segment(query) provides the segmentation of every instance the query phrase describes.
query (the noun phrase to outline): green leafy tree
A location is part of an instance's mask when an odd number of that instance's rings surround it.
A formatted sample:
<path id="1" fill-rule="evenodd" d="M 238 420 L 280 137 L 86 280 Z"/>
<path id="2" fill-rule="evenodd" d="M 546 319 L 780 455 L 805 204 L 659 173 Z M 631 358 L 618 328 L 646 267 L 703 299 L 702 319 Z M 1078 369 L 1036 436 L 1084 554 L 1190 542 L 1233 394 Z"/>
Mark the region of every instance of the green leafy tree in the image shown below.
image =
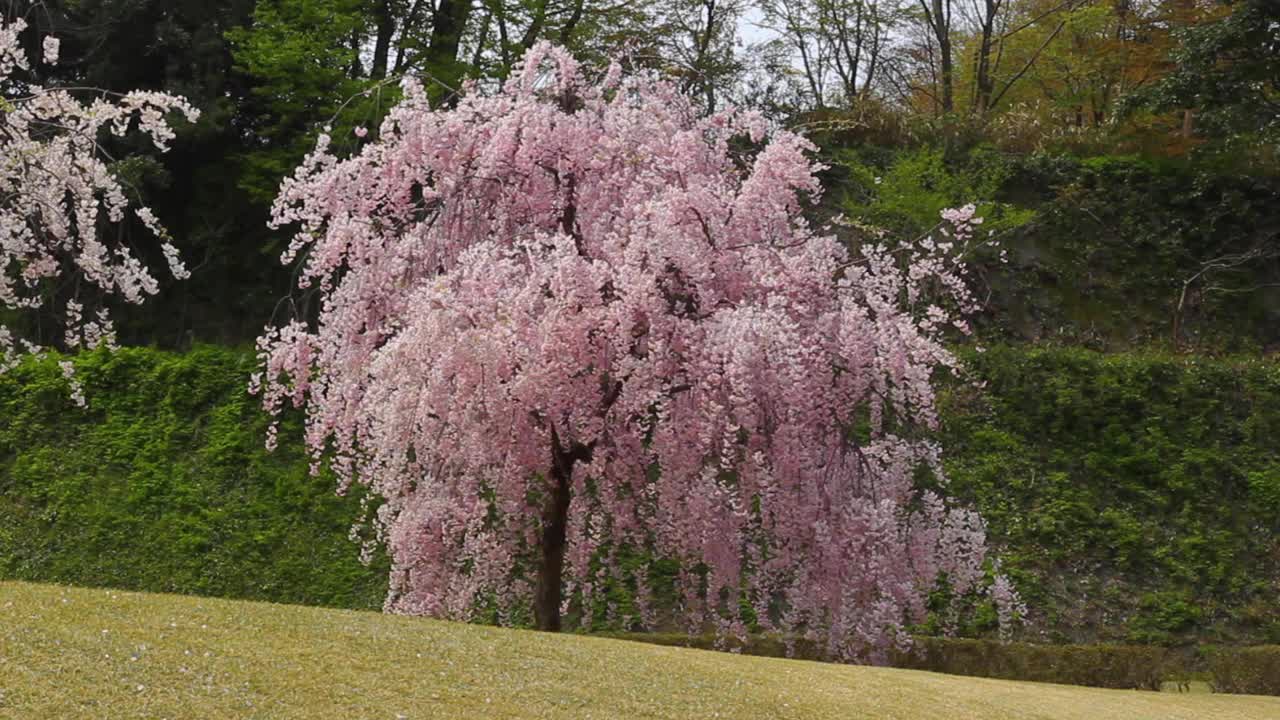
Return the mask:
<path id="1" fill-rule="evenodd" d="M 1240 0 L 1230 4 L 1232 12 L 1221 20 L 1187 28 L 1179 36 L 1180 43 L 1171 56 L 1175 70 L 1146 93 L 1135 97 L 1135 101 L 1160 111 L 1194 108 L 1202 135 L 1218 143 L 1233 146 L 1248 145 L 1259 138 L 1269 143 L 1272 154 L 1280 137 L 1280 4 L 1270 0 Z"/>
<path id="2" fill-rule="evenodd" d="M 240 186 L 264 204 L 271 202 L 280 181 L 314 143 L 314 131 L 335 112 L 343 99 L 357 94 L 365 87 L 358 42 L 367 25 L 362 0 L 259 0 L 249 25 L 228 31 L 237 69 L 248 77 L 253 85 L 243 104 L 244 124 L 251 141 L 241 154 Z"/>

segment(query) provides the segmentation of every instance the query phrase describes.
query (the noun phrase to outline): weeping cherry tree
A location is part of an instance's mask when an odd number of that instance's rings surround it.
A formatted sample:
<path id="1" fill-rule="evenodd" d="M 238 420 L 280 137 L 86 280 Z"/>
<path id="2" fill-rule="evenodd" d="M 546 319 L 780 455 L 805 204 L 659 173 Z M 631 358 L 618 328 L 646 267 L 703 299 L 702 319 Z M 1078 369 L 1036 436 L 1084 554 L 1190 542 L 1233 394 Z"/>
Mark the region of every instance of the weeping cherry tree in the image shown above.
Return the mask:
<path id="1" fill-rule="evenodd" d="M 669 83 L 649 75 L 624 78 L 616 65 L 594 82 L 565 51 L 543 44 L 530 51 L 519 71 L 496 93 L 467 92 L 453 108 L 432 108 L 418 82 L 405 80 L 403 100 L 350 158 L 336 158 L 328 135 L 281 188 L 272 222 L 297 230 L 284 260 L 299 263 L 298 286 L 318 299 L 318 311 L 269 330 L 259 341 L 262 368 L 252 384 L 273 414 L 291 404 L 307 410 L 306 441 L 317 463 L 329 463 L 345 488 L 360 482 L 382 501 L 372 520 L 392 559 L 388 611 L 464 619 L 486 606 L 508 620 L 530 607 L 539 629 L 558 630 L 566 613 L 589 619 L 606 583 L 625 580 L 634 591 L 641 621 L 656 621 L 648 568 L 622 570 L 625 557 L 663 557 L 677 561 L 678 614 L 691 629 L 714 628 L 723 636 L 743 636 L 749 624 L 818 642 L 840 659 L 877 661 L 908 641 L 903 628 L 925 614 L 924 597 L 942 576 L 957 593 L 982 587 L 986 529 L 978 515 L 915 488 L 922 470 L 942 481 L 938 448 L 926 439 L 936 424 L 934 374 L 956 365 L 942 341 L 972 308 L 959 251 L 979 220 L 970 209 L 950 212 L 947 241 L 850 249 L 805 218 L 820 192 L 810 143 L 793 133 L 772 131 L 758 114 L 727 109 L 705 117 Z"/>

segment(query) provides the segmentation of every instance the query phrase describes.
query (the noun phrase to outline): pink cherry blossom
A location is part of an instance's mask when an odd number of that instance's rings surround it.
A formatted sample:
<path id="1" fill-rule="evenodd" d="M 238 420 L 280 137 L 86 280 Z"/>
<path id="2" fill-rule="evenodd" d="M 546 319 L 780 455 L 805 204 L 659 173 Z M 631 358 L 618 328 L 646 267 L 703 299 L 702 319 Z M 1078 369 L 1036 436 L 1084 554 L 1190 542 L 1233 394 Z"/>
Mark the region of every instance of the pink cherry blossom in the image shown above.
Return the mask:
<path id="1" fill-rule="evenodd" d="M 985 528 L 980 516 L 915 488 L 915 474 L 926 469 L 943 481 L 939 448 L 926 438 L 936 424 L 934 374 L 956 365 L 943 333 L 972 304 L 955 251 L 866 245 L 855 252 L 811 227 L 803 212 L 821 193 L 809 141 L 732 108 L 705 118 L 671 84 L 649 75 L 621 78 L 615 68 L 594 86 L 566 52 L 545 44 L 533 48 L 500 93 L 466 95 L 451 109 L 432 109 L 420 84 L 411 79 L 373 141 L 345 160 L 331 154 L 327 135 L 281 188 L 272 222 L 296 231 L 283 260 L 300 262 L 299 288 L 319 291 L 318 316 L 269 329 L 259 342 L 262 369 L 251 384 L 272 413 L 290 404 L 307 409 L 306 441 L 317 463 L 329 462 L 345 488 L 360 482 L 383 500 L 371 521 L 392 558 L 388 611 L 468 619 L 481 603 L 497 604 L 500 618 L 532 606 L 540 628 L 557 629 L 564 610 L 590 617 L 605 583 L 625 577 L 619 560 L 628 549 L 680 561 L 681 615 L 689 628 L 745 633 L 744 602 L 764 628 L 819 641 L 837 658 L 877 661 L 908 642 L 904 626 L 923 617 L 925 593 L 942 573 L 960 593 L 977 588 L 985 555 Z M 632 576 L 642 621 L 654 622 L 647 568 Z"/>

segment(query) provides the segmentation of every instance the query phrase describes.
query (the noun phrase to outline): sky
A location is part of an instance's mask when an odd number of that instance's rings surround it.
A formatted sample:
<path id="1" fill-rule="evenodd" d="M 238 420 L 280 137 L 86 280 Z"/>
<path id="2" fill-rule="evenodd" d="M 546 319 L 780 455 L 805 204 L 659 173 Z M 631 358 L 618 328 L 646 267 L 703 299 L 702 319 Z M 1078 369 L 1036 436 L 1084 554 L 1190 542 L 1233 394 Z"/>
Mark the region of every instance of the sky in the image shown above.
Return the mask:
<path id="1" fill-rule="evenodd" d="M 763 19 L 763 14 L 759 8 L 751 5 L 738 23 L 738 34 L 745 44 L 754 44 L 775 38 L 777 33 L 759 26 Z"/>

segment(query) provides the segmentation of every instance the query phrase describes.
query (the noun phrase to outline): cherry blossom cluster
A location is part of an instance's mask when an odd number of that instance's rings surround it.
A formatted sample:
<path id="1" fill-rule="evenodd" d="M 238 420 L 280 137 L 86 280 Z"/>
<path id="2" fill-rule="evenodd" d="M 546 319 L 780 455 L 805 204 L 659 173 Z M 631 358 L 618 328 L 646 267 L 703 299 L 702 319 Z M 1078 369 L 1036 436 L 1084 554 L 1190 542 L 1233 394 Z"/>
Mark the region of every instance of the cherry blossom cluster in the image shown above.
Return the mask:
<path id="1" fill-rule="evenodd" d="M 972 203 L 959 208 L 949 208 L 942 210 L 940 214 L 943 220 L 951 224 L 955 229 L 956 236 L 961 239 L 967 239 L 972 236 L 976 225 L 982 224 L 984 218 L 976 216 L 976 207 Z"/>
<path id="2" fill-rule="evenodd" d="M 1017 593 L 1008 577 L 1001 574 L 995 574 L 989 593 L 997 612 L 1000 632 L 1003 639 L 1008 639 L 1013 628 L 1025 619 L 1027 612 L 1027 607 Z"/>
<path id="3" fill-rule="evenodd" d="M 971 303 L 955 254 L 918 247 L 906 255 L 873 245 L 853 251 L 811 227 L 804 211 L 821 193 L 809 142 L 734 108 L 703 117 L 672 85 L 652 76 L 622 77 L 615 66 L 595 84 L 563 50 L 539 44 L 499 93 L 469 93 L 450 109 L 434 109 L 413 79 L 373 140 L 345 160 L 331 154 L 327 135 L 280 190 L 272 222 L 297 230 L 283 260 L 300 262 L 299 287 L 319 289 L 323 302 L 317 318 L 269 329 L 259 343 L 262 368 L 251 384 L 273 414 L 290 404 L 307 409 L 306 441 L 317 463 L 329 462 L 344 484 L 361 483 L 382 499 L 373 521 L 392 558 L 389 611 L 466 619 L 482 601 L 508 613 L 529 603 L 556 498 L 566 493 L 565 608 L 589 617 L 609 581 L 634 586 L 644 622 L 654 621 L 647 570 L 623 572 L 623 549 L 679 560 L 680 613 L 690 627 L 741 636 L 747 628 L 744 604 L 763 629 L 823 643 L 836 658 L 875 662 L 908 643 L 904 628 L 925 614 L 924 597 L 942 576 L 960 593 L 980 589 L 987 549 L 982 518 L 916 486 L 922 471 L 944 482 L 939 448 L 926 438 L 936 426 L 934 374 L 957 363 L 942 341 Z M 959 296 L 946 306 L 915 307 L 926 290 Z"/>
<path id="4" fill-rule="evenodd" d="M 162 93 L 137 91 L 118 96 L 98 91 L 78 91 L 40 86 L 37 69 L 26 56 L 19 41 L 27 26 L 21 18 L 8 23 L 0 18 L 0 86 L 6 90 L 0 101 L 0 306 L 10 309 L 37 309 L 49 302 L 50 288 L 74 277 L 76 286 L 136 303 L 157 292 L 157 281 L 126 244 L 107 240 L 102 225 L 122 223 L 130 206 L 127 189 L 109 168 L 99 140 L 105 131 L 121 137 L 136 127 L 162 152 L 175 135 L 167 120 L 175 111 L 194 123 L 200 113 L 182 98 Z M 86 319 L 79 297 L 72 297 L 61 314 L 66 326 L 65 342 L 69 349 L 115 343 L 110 319 L 102 309 Z M 142 224 L 159 238 L 173 275 L 182 279 L 187 274 L 167 232 L 148 208 L 134 204 L 133 209 Z M 11 367 L 20 354 L 39 350 L 0 327 L 0 369 Z M 59 42 L 48 36 L 40 44 L 43 64 L 58 62 Z"/>

